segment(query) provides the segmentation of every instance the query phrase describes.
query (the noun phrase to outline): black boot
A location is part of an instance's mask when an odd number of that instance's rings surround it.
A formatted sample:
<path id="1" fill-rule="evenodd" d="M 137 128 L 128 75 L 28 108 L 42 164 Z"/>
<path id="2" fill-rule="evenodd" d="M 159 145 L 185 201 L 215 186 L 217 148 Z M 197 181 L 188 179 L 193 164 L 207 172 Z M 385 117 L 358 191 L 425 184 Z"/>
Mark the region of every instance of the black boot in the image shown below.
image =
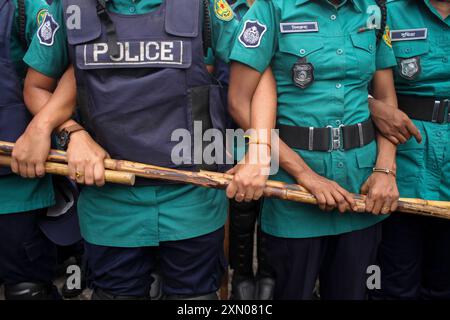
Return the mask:
<path id="1" fill-rule="evenodd" d="M 231 300 L 252 300 L 254 297 L 255 286 L 253 272 L 254 233 L 256 220 L 259 210 L 259 203 L 254 201 L 248 203 L 246 202 L 239 203 L 230 199 L 230 237 L 229 252 L 230 266 L 233 270 L 233 274 Z"/>
<path id="2" fill-rule="evenodd" d="M 47 284 L 27 282 L 17 283 L 19 284 L 9 285 L 5 285 L 5 299 L 8 300 L 60 300 L 61 298 L 58 292 L 56 287 L 52 284 Z"/>
<path id="3" fill-rule="evenodd" d="M 255 298 L 257 300 L 273 300 L 273 297 L 275 285 L 275 281 L 273 276 L 273 272 L 268 262 L 269 261 L 266 250 L 266 238 L 258 226 L 258 235 L 257 239 L 258 251 L 258 271 L 256 279 Z"/>

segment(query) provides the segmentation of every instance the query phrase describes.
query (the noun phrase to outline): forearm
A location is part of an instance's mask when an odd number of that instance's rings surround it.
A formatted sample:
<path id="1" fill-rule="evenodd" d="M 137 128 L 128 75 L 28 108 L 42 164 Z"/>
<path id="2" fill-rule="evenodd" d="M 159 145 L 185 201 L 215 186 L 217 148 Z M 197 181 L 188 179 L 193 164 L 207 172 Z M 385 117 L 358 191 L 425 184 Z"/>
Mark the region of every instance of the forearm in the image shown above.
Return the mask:
<path id="1" fill-rule="evenodd" d="M 70 67 L 60 80 L 54 92 L 51 91 L 51 87 L 49 85 L 42 87 L 32 84 L 25 87 L 25 101 L 30 111 L 34 116 L 31 125 L 43 130 L 51 132 L 70 118 L 74 111 L 76 103 L 76 87 L 74 75 L 72 66 Z"/>

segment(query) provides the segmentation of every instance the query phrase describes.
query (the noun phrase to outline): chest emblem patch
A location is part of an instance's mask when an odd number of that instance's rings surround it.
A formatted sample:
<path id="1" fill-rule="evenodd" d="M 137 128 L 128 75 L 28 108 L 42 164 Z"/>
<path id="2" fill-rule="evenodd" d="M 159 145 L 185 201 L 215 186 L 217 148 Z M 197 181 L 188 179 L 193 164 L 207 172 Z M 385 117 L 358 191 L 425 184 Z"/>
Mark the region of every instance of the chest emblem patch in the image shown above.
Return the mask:
<path id="1" fill-rule="evenodd" d="M 314 66 L 310 63 L 307 62 L 305 58 L 300 58 L 294 65 L 292 69 L 292 75 L 294 84 L 298 87 L 302 89 L 304 89 L 310 86 L 314 81 Z"/>
<path id="2" fill-rule="evenodd" d="M 214 10 L 217 17 L 221 20 L 226 21 L 230 21 L 233 19 L 234 15 L 233 11 L 229 4 L 224 0 L 215 0 L 214 3 Z"/>
<path id="3" fill-rule="evenodd" d="M 267 30 L 267 27 L 257 21 L 247 20 L 243 29 L 239 37 L 239 41 L 247 48 L 254 48 L 259 47 L 262 39 L 264 35 Z"/>
<path id="4" fill-rule="evenodd" d="M 420 73 L 421 72 L 420 57 L 412 57 L 414 58 L 402 59 L 400 61 L 400 75 L 404 78 L 408 80 L 412 80 L 416 78 Z"/>
<path id="5" fill-rule="evenodd" d="M 37 36 L 41 44 L 47 46 L 52 46 L 54 43 L 54 37 L 60 26 L 59 25 L 51 14 L 47 11 L 43 17 L 42 16 L 42 21 L 37 31 Z"/>

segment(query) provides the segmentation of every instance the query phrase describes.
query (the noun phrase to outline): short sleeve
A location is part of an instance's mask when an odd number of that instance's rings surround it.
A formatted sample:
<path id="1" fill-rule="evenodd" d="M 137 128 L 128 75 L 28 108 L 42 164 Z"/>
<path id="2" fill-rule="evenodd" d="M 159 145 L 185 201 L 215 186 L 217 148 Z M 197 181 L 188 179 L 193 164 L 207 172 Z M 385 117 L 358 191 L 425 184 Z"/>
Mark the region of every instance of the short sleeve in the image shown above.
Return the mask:
<path id="1" fill-rule="evenodd" d="M 376 70 L 391 68 L 397 64 L 394 52 L 392 46 L 390 35 L 390 30 L 389 26 L 387 26 L 383 35 L 379 43 L 377 48 L 376 59 Z"/>
<path id="2" fill-rule="evenodd" d="M 63 19 L 61 0 L 55 0 L 49 4 L 45 1 L 28 0 L 27 3 L 27 18 L 26 33 L 29 46 L 27 51 L 23 59 L 28 66 L 45 75 L 52 78 L 60 78 L 68 66 L 68 58 L 65 27 Z"/>
<path id="3" fill-rule="evenodd" d="M 262 73 L 269 65 L 276 50 L 277 42 L 277 28 L 276 9 L 271 1 L 256 1 L 254 5 L 249 10 L 240 24 L 237 31 L 231 52 L 230 59 L 247 65 Z"/>
<path id="4" fill-rule="evenodd" d="M 212 48 L 215 57 L 220 59 L 225 62 L 229 63 L 229 57 L 231 48 L 230 44 L 232 43 L 237 28 L 239 23 L 232 9 L 226 0 L 210 0 L 210 10 L 212 33 Z"/>

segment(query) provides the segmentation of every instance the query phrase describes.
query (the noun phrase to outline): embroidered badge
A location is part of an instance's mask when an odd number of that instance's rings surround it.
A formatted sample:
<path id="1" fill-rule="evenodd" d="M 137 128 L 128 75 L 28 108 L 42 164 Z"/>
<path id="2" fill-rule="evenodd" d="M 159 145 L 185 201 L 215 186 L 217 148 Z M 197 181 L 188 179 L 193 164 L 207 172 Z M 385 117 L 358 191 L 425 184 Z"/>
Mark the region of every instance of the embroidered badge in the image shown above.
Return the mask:
<path id="1" fill-rule="evenodd" d="M 421 71 L 420 57 L 412 57 L 414 58 L 402 59 L 400 61 L 400 75 L 404 78 L 408 80 L 412 80 L 416 78 L 417 76 Z"/>
<path id="2" fill-rule="evenodd" d="M 221 20 L 226 21 L 230 21 L 233 19 L 234 15 L 233 11 L 229 4 L 228 4 L 226 0 L 215 0 L 214 3 L 214 7 L 215 15 Z"/>
<path id="3" fill-rule="evenodd" d="M 48 11 L 47 9 L 42 9 L 40 10 L 39 10 L 36 16 L 36 20 L 37 26 L 40 26 L 44 20 L 46 15 L 47 15 Z"/>
<path id="4" fill-rule="evenodd" d="M 293 81 L 297 87 L 302 88 L 300 89 L 305 89 L 311 85 L 314 81 L 314 66 L 306 61 L 306 58 L 300 58 L 294 65 L 292 69 L 292 73 Z"/>
<path id="5" fill-rule="evenodd" d="M 298 22 L 294 23 L 280 23 L 280 29 L 281 33 L 302 33 L 313 32 L 317 32 L 319 31 L 318 24 L 317 22 Z"/>
<path id="6" fill-rule="evenodd" d="M 241 33 L 239 37 L 239 41 L 247 48 L 255 48 L 259 46 L 264 35 L 267 30 L 267 27 L 257 21 L 247 20 Z"/>
<path id="7" fill-rule="evenodd" d="M 428 28 L 421 28 L 419 29 L 411 29 L 395 30 L 391 30 L 390 35 L 393 42 L 398 41 L 422 40 L 427 39 Z"/>
<path id="8" fill-rule="evenodd" d="M 386 25 L 385 31 L 383 35 L 383 40 L 387 46 L 390 46 L 388 47 L 392 48 L 392 43 L 390 33 L 389 27 L 387 26 Z"/>
<path id="9" fill-rule="evenodd" d="M 47 46 L 52 46 L 54 43 L 54 39 L 55 35 L 59 28 L 59 25 L 55 20 L 51 14 L 47 11 L 37 31 L 37 36 L 41 44 Z"/>

